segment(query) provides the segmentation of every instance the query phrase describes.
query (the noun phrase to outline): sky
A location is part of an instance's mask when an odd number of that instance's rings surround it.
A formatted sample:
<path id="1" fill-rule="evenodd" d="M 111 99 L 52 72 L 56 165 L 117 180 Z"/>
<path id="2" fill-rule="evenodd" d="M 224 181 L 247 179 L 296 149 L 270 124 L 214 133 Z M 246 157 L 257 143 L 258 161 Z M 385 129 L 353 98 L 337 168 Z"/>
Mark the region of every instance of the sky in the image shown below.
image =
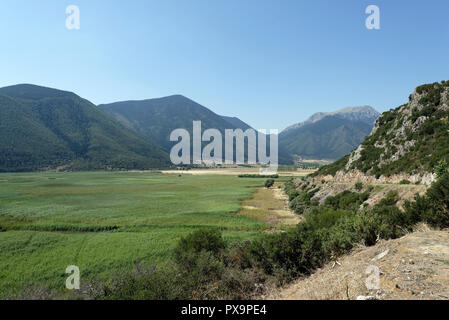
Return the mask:
<path id="1" fill-rule="evenodd" d="M 281 129 L 304 120 L 315 112 L 332 111 L 348 106 L 369 105 L 382 112 L 406 103 L 409 95 L 417 85 L 449 79 L 449 0 L 412 1 L 408 0 L 187 0 L 2 0 L 0 4 L 0 87 L 21 83 L 29 83 L 71 91 L 97 104 L 126 100 L 148 99 L 175 94 L 182 94 L 222 115 L 236 116 L 257 129 Z M 380 10 L 380 30 L 368 30 L 365 25 L 367 5 L 377 5 Z M 66 29 L 66 8 L 74 4 L 80 9 L 80 30 Z"/>

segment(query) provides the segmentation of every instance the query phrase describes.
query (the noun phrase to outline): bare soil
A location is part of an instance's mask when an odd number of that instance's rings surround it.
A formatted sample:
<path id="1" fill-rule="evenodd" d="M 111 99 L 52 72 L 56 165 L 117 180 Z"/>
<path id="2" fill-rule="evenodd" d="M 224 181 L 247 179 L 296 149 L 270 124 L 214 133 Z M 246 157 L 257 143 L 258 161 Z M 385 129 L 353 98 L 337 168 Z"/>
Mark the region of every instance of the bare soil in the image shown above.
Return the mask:
<path id="1" fill-rule="evenodd" d="M 297 281 L 283 288 L 274 291 L 263 299 L 302 300 L 402 300 L 449 299 L 449 230 L 440 231 L 430 230 L 426 225 L 421 225 L 417 231 L 398 239 L 387 241 L 381 241 L 373 247 L 366 247 L 360 246 L 348 254 L 318 270 L 312 276 Z M 379 281 L 377 286 L 375 281 L 376 267 L 379 272 Z"/>

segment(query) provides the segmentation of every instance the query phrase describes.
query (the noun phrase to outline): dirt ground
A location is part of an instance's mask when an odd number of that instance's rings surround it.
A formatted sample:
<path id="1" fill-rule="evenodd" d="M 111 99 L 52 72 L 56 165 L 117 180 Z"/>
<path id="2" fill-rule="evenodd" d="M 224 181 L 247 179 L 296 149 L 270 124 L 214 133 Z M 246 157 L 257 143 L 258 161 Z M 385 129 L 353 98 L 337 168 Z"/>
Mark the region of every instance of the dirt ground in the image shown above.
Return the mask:
<path id="1" fill-rule="evenodd" d="M 271 188 L 259 188 L 257 192 L 253 195 L 252 199 L 245 200 L 242 205 L 242 209 L 237 213 L 243 215 L 263 221 L 270 225 L 278 227 L 295 225 L 301 221 L 301 217 L 289 209 L 288 202 L 288 198 L 281 187 L 283 184 L 277 183 Z"/>
<path id="2" fill-rule="evenodd" d="M 342 257 L 338 260 L 328 264 L 309 277 L 297 281 L 262 298 L 267 299 L 298 300 L 396 300 L 449 299 L 449 230 L 439 231 L 430 230 L 426 225 L 421 225 L 417 231 L 398 239 L 387 241 L 381 241 L 373 247 L 359 247 L 349 254 Z"/>

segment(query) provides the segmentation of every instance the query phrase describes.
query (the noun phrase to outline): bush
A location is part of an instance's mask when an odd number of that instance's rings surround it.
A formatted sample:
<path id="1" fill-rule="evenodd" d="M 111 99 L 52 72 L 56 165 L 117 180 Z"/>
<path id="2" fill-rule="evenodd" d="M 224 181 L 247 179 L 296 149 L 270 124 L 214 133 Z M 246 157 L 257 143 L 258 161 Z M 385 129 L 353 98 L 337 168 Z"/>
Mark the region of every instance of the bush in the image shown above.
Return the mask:
<path id="1" fill-rule="evenodd" d="M 268 179 L 267 181 L 266 179 L 264 186 L 267 188 L 269 188 L 273 186 L 274 184 L 274 179 Z"/>
<path id="2" fill-rule="evenodd" d="M 257 266 L 263 269 L 265 273 L 273 275 L 277 272 L 286 275 L 291 279 L 301 274 L 310 274 L 316 268 L 322 265 L 323 259 L 321 252 L 321 243 L 318 234 L 313 231 L 308 224 L 303 223 L 298 225 L 295 229 L 279 234 L 270 235 L 263 238 L 252 243 L 251 249 L 250 253 L 256 262 Z M 286 272 L 280 272 L 281 269 Z"/>
<path id="3" fill-rule="evenodd" d="M 369 196 L 369 192 L 367 191 L 363 193 L 357 193 L 346 190 L 341 193 L 335 196 L 326 198 L 324 205 L 330 207 L 334 209 L 357 209 L 361 204 L 367 200 Z"/>
<path id="4" fill-rule="evenodd" d="M 439 179 L 445 174 L 448 172 L 448 166 L 445 160 L 440 160 L 438 164 L 435 169 L 436 178 Z"/>
<path id="5" fill-rule="evenodd" d="M 291 201 L 299 195 L 299 192 L 297 191 L 295 183 L 294 184 L 293 179 L 291 179 L 285 183 L 284 186 L 284 190 L 287 195 L 288 195 L 289 199 L 289 201 Z"/>
<path id="6" fill-rule="evenodd" d="M 321 189 L 318 188 L 317 188 L 309 190 L 305 190 L 301 192 L 295 192 L 294 194 L 295 196 L 292 200 L 291 198 L 289 206 L 295 213 L 299 214 L 303 214 L 307 211 L 306 210 L 313 206 L 317 206 L 319 204 L 315 201 L 311 200 L 316 193 Z"/>
<path id="7" fill-rule="evenodd" d="M 407 185 L 412 183 L 408 180 L 403 179 L 405 180 L 401 180 L 399 184 L 403 185 Z"/>
<path id="8" fill-rule="evenodd" d="M 424 196 L 415 196 L 415 203 L 406 203 L 406 208 L 407 210 L 416 222 L 423 221 L 431 225 L 431 226 L 443 228 L 449 227 L 449 173 L 445 173 L 440 178 L 440 179 L 433 183 Z"/>
<path id="9" fill-rule="evenodd" d="M 363 187 L 363 183 L 362 182 L 359 182 L 355 183 L 355 188 L 357 191 L 361 191 Z"/>
<path id="10" fill-rule="evenodd" d="M 136 263 L 136 269 L 132 271 L 117 275 L 108 283 L 97 289 L 95 295 L 89 298 L 112 300 L 160 300 L 187 299 L 189 294 L 185 287 L 185 283 L 174 268 L 169 266 L 163 270 L 152 267 L 141 266 Z"/>
<path id="11" fill-rule="evenodd" d="M 223 239 L 220 231 L 212 229 L 200 229 L 190 234 L 185 237 L 181 238 L 174 252 L 176 261 L 181 264 L 184 263 L 184 260 L 192 258 L 192 255 L 198 254 L 203 251 L 209 252 L 216 256 L 220 255 L 225 247 L 225 243 Z"/>

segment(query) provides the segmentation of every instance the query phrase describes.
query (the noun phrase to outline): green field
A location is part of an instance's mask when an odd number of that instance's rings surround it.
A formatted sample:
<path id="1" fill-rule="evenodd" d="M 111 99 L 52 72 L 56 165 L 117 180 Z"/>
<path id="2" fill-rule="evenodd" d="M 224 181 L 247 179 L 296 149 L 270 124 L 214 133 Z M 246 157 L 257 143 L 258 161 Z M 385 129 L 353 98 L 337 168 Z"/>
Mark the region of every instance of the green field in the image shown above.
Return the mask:
<path id="1" fill-rule="evenodd" d="M 0 298 L 29 287 L 47 287 L 57 290 L 65 288 L 65 270 L 68 265 L 77 265 L 81 272 L 81 280 L 107 279 L 126 268 L 132 268 L 136 260 L 151 264 L 162 265 L 170 259 L 172 250 L 179 238 L 200 227 L 221 228 L 227 240 L 257 237 L 268 226 L 259 221 L 235 214 L 241 206 L 241 200 L 249 198 L 256 188 L 262 186 L 264 179 L 239 178 L 234 176 L 220 176 L 164 175 L 156 173 L 120 172 L 83 172 L 79 173 L 48 173 L 0 174 L 0 232 L 0 271 Z"/>

